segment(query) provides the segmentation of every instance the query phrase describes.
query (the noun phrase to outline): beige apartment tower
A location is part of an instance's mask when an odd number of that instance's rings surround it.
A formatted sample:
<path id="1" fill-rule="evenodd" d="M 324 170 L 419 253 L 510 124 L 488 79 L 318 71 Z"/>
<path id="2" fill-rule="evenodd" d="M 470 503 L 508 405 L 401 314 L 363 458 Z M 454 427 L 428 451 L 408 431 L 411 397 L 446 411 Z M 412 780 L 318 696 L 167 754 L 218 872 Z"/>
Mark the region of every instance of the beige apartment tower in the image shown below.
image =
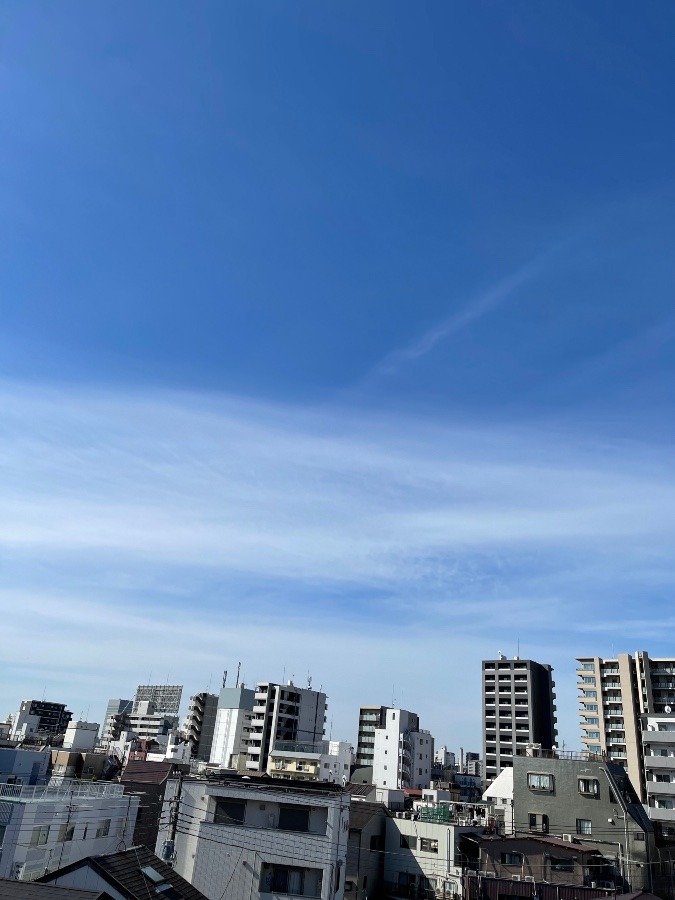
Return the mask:
<path id="1" fill-rule="evenodd" d="M 606 758 L 625 767 L 632 783 L 642 802 L 646 802 L 645 766 L 643 743 L 646 732 L 643 716 L 675 713 L 675 658 L 650 658 L 646 651 L 637 651 L 633 654 L 621 653 L 614 658 L 577 657 L 577 684 L 579 689 L 581 742 L 589 752 L 605 754 Z"/>

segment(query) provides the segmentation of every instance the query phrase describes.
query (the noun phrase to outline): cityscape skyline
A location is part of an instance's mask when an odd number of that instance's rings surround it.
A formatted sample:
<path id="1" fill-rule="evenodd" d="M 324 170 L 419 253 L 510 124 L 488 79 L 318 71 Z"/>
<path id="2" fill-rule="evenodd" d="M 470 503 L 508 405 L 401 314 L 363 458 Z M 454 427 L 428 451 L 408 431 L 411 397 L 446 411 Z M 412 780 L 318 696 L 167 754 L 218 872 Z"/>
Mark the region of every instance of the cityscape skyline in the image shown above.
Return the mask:
<path id="1" fill-rule="evenodd" d="M 442 744 L 480 746 L 480 661 L 502 652 L 548 662 L 556 671 L 560 742 L 579 746 L 574 659 L 648 647 L 655 656 L 671 654 L 675 532 L 673 246 L 675 126 L 671 44 L 675 7 L 658 1 L 648 17 L 625 0 L 594 6 L 571 0 L 533 9 L 517 4 L 411 4 L 392 0 L 205 4 L 50 4 L 10 1 L 2 21 L 1 159 L 0 358 L 0 602 L 4 615 L 0 708 L 8 713 L 24 694 L 47 695 L 102 716 L 109 697 L 130 697 L 152 670 L 197 692 L 241 659 L 244 679 L 311 675 L 329 694 L 334 737 L 354 736 L 359 705 L 395 702 L 413 709 Z"/>

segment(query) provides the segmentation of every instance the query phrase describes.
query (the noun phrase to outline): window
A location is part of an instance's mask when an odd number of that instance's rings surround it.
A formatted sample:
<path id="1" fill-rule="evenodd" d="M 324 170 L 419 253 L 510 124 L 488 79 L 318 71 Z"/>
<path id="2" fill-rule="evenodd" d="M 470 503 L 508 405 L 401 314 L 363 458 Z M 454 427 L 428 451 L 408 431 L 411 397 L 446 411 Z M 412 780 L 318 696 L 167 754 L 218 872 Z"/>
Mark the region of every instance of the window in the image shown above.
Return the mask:
<path id="1" fill-rule="evenodd" d="M 73 840 L 74 836 L 74 824 L 65 824 L 60 826 L 58 838 L 58 842 L 69 842 Z"/>
<path id="2" fill-rule="evenodd" d="M 438 840 L 434 839 L 424 838 L 420 838 L 420 851 L 423 852 L 434 853 L 438 854 Z"/>
<path id="3" fill-rule="evenodd" d="M 574 858 L 561 858 L 551 857 L 550 860 L 551 870 L 559 872 L 574 872 Z"/>
<path id="4" fill-rule="evenodd" d="M 500 862 L 502 865 L 513 866 L 522 866 L 523 858 L 522 853 L 502 852 L 500 855 Z"/>
<path id="5" fill-rule="evenodd" d="M 599 797 L 599 780 L 594 778 L 578 778 L 578 789 L 580 794 L 593 797 Z"/>
<path id="6" fill-rule="evenodd" d="M 587 731 L 586 736 L 587 738 L 592 739 L 599 740 L 600 736 L 599 732 L 597 731 Z"/>
<path id="7" fill-rule="evenodd" d="M 594 671 L 594 664 L 592 663 L 583 663 L 582 666 L 582 670 L 587 671 Z"/>
<path id="8" fill-rule="evenodd" d="M 276 893 L 296 895 L 303 895 L 304 891 L 304 871 L 301 869 L 282 867 L 273 867 L 271 875 L 271 888 L 272 892 Z"/>
<path id="9" fill-rule="evenodd" d="M 528 813 L 529 829 L 531 831 L 543 833 L 548 833 L 549 827 L 549 820 L 547 814 L 533 813 Z"/>
<path id="10" fill-rule="evenodd" d="M 586 717 L 585 722 L 586 725 L 593 725 L 597 726 L 599 725 L 599 721 L 598 717 Z"/>
<path id="11" fill-rule="evenodd" d="M 585 705 L 585 710 L 588 712 L 597 712 L 598 710 L 598 704 L 596 703 L 590 703 Z"/>
<path id="12" fill-rule="evenodd" d="M 48 841 L 50 825 L 41 825 L 33 828 L 30 843 L 32 847 L 41 846 L 45 845 Z"/>
<path id="13" fill-rule="evenodd" d="M 413 836 L 401 834 L 400 837 L 400 847 L 407 849 L 414 850 L 417 848 L 417 838 Z"/>
<path id="14" fill-rule="evenodd" d="M 279 811 L 279 817 L 278 828 L 284 830 L 307 832 L 309 831 L 309 808 L 300 806 L 290 806 L 286 807 L 281 807 Z"/>
<path id="15" fill-rule="evenodd" d="M 593 690 L 585 690 L 584 694 L 584 698 L 593 699 L 597 699 L 597 691 Z"/>
<path id="16" fill-rule="evenodd" d="M 373 851 L 378 851 L 382 849 L 382 836 L 378 835 L 372 835 L 370 838 L 370 845 L 369 849 Z"/>
<path id="17" fill-rule="evenodd" d="M 2 848 L 4 841 L 4 837 L 6 829 L 6 825 L 0 825 L 0 849 Z"/>
<path id="18" fill-rule="evenodd" d="M 110 819 L 105 819 L 100 821 L 96 833 L 96 838 L 100 838 L 109 836 L 111 821 Z"/>
<path id="19" fill-rule="evenodd" d="M 576 819 L 576 830 L 577 834 L 584 835 L 592 835 L 592 821 L 585 819 Z"/>
<path id="20" fill-rule="evenodd" d="M 594 685 L 596 685 L 596 680 L 594 676 L 584 676 L 582 680 L 583 680 L 583 684 Z"/>
<path id="21" fill-rule="evenodd" d="M 554 778 L 552 774 L 542 774 L 529 772 L 527 775 L 527 782 L 528 788 L 532 791 L 553 792 L 554 788 Z"/>
<path id="22" fill-rule="evenodd" d="M 244 824 L 246 805 L 245 801 L 238 801 L 220 798 L 215 800 L 214 824 L 239 825 Z"/>

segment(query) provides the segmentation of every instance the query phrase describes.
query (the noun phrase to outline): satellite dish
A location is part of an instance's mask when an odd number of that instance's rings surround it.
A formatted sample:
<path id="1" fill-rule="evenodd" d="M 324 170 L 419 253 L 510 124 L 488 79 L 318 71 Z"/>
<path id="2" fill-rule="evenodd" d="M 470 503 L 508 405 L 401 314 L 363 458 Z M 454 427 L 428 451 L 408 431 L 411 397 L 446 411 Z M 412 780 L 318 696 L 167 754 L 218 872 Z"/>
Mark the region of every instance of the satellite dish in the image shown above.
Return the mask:
<path id="1" fill-rule="evenodd" d="M 672 713 L 672 709 L 670 705 L 666 705 L 664 708 L 664 711 L 668 714 Z"/>

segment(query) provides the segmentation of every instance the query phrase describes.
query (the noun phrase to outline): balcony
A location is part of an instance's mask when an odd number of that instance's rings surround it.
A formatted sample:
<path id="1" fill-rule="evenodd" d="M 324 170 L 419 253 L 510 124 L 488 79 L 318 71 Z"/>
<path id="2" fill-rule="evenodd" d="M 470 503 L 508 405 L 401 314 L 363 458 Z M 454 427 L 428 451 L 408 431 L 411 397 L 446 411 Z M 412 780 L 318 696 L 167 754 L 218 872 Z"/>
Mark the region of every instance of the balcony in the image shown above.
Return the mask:
<path id="1" fill-rule="evenodd" d="M 650 820 L 654 821 L 671 823 L 675 822 L 675 809 L 662 809 L 650 806 L 648 811 Z"/>
<path id="2" fill-rule="evenodd" d="M 644 766 L 646 770 L 655 769 L 663 770 L 668 769 L 675 771 L 675 756 L 646 755 L 644 758 Z"/>
<path id="3" fill-rule="evenodd" d="M 648 795 L 668 796 L 675 798 L 675 783 L 669 782 L 646 781 L 646 790 Z"/>
<path id="4" fill-rule="evenodd" d="M 646 746 L 653 744 L 671 744 L 675 745 L 675 731 L 642 731 L 642 737 L 643 745 Z"/>

